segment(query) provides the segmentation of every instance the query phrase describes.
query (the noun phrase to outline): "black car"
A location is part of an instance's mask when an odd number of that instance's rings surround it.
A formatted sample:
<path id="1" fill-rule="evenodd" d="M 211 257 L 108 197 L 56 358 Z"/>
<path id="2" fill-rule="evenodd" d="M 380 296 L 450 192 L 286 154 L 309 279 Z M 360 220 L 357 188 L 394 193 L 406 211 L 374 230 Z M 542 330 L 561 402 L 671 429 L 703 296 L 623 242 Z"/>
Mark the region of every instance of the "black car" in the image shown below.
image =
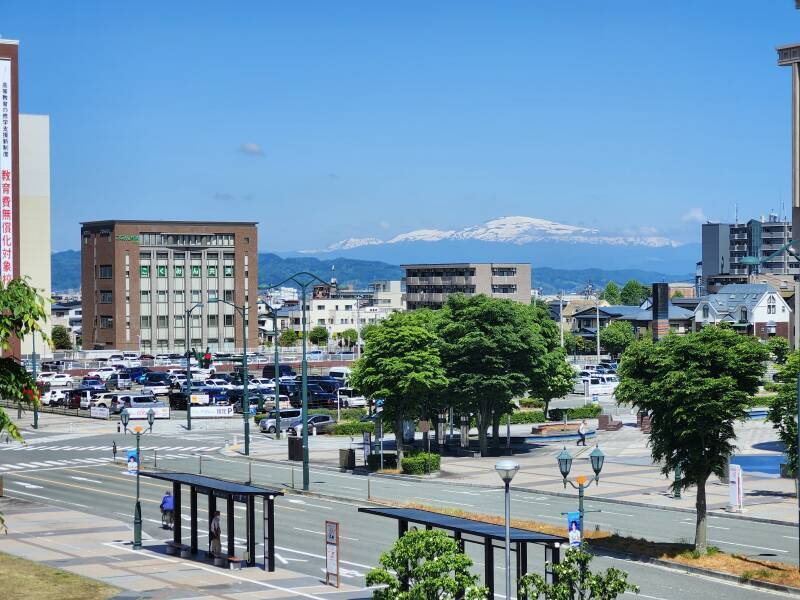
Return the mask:
<path id="1" fill-rule="evenodd" d="M 343 386 L 341 381 L 329 376 L 309 375 L 307 377 L 308 383 L 317 385 L 326 392 L 336 395 L 339 388 Z M 301 381 L 301 377 L 296 377 L 296 381 L 299 385 Z"/>
<path id="2" fill-rule="evenodd" d="M 318 385 L 309 383 L 307 388 L 308 390 L 308 404 L 309 408 L 336 408 L 337 404 L 337 396 L 326 391 Z M 291 406 L 296 407 L 302 406 L 302 390 L 299 388 L 294 396 L 289 396 Z"/>
<path id="3" fill-rule="evenodd" d="M 278 369 L 279 377 L 292 377 L 296 375 L 296 372 L 292 369 L 290 365 L 281 364 Z M 275 369 L 273 364 L 270 364 L 263 367 L 262 373 L 262 377 L 275 379 Z"/>

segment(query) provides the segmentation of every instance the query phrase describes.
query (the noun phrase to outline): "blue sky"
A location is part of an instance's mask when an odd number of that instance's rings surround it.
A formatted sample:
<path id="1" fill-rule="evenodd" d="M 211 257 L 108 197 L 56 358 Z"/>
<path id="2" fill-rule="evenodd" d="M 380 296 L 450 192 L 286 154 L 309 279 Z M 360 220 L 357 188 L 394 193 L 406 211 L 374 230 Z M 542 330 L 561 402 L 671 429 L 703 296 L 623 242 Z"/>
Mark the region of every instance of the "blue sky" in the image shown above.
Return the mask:
<path id="1" fill-rule="evenodd" d="M 5 0 L 0 35 L 21 41 L 21 110 L 51 114 L 53 249 L 79 248 L 79 221 L 108 218 L 260 220 L 260 248 L 281 251 L 323 246 L 346 237 L 389 236 L 420 227 L 456 229 L 505 215 L 523 215 L 600 228 L 604 233 L 653 233 L 687 241 L 699 240 L 698 218 L 731 219 L 737 202 L 741 217 L 757 216 L 790 201 L 790 72 L 776 66 L 775 45 L 799 41 L 800 14 L 790 0 L 753 1 L 475 2 L 106 2 Z"/>

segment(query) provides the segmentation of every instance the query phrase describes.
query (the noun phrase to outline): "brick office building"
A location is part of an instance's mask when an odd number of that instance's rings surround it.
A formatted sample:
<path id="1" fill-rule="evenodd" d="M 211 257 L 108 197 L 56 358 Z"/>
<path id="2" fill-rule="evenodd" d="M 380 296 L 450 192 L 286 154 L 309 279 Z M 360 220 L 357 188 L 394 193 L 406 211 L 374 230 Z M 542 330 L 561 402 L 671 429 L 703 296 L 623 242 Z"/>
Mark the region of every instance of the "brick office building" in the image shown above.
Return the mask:
<path id="1" fill-rule="evenodd" d="M 82 222 L 81 245 L 83 340 L 83 349 L 117 349 L 151 353 L 184 352 L 187 338 L 191 347 L 225 352 L 243 347 L 243 324 L 237 311 L 228 304 L 208 302 L 216 297 L 244 308 L 247 315 L 248 347 L 257 346 L 257 294 L 258 286 L 257 223 L 251 222 L 124 221 L 123 220 Z M 192 311 L 187 324 L 186 310 L 200 303 L 204 305 Z"/>

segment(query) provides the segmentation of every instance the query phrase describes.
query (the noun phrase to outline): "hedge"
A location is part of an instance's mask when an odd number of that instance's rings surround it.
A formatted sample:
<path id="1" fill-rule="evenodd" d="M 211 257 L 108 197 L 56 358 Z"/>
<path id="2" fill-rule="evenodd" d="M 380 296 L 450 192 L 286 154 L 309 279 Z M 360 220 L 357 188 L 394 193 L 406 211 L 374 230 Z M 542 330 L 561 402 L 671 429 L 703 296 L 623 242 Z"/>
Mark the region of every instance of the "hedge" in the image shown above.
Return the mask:
<path id="1" fill-rule="evenodd" d="M 589 405 L 587 406 L 563 409 L 561 408 L 550 409 L 548 419 L 554 421 L 563 421 L 565 411 L 567 411 L 567 418 L 575 420 L 580 419 L 595 418 L 602 412 L 602 408 L 598 405 Z"/>
<path id="2" fill-rule="evenodd" d="M 383 463 L 384 469 L 397 469 L 397 453 L 383 453 Z M 375 453 L 368 455 L 367 460 L 368 469 L 371 471 L 376 471 L 380 469 L 381 461 L 381 457 L 379 453 Z"/>
<path id="3" fill-rule="evenodd" d="M 365 432 L 374 433 L 374 422 L 347 421 L 349 422 L 341 422 L 334 425 L 331 431 L 332 435 L 352 435 L 350 436 L 360 435 Z"/>
<path id="4" fill-rule="evenodd" d="M 541 423 L 545 422 L 544 413 L 540 410 L 526 410 L 522 411 L 514 411 L 511 415 L 511 424 L 524 424 Z M 501 424 L 506 423 L 506 417 L 501 417 Z"/>
<path id="5" fill-rule="evenodd" d="M 364 408 L 341 408 L 341 422 L 347 421 L 358 420 L 367 414 L 367 410 Z M 337 411 L 334 409 L 309 409 L 309 414 L 322 414 L 330 416 L 335 419 L 337 418 Z"/>
<path id="6" fill-rule="evenodd" d="M 413 474 L 417 475 L 430 473 L 440 470 L 440 455 L 432 453 L 422 452 L 406 456 L 401 461 L 401 469 L 404 474 Z"/>
<path id="7" fill-rule="evenodd" d="M 543 409 L 545 404 L 543 400 L 536 398 L 519 398 L 519 404 L 521 408 L 536 408 Z"/>

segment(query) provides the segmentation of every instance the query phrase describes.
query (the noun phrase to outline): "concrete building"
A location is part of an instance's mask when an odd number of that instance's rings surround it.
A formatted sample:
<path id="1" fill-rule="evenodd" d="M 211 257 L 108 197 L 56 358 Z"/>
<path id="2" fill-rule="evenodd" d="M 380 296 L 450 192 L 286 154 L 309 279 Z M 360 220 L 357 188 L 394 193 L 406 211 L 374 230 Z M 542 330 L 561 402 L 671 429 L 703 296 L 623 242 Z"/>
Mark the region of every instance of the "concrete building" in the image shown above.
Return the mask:
<path id="1" fill-rule="evenodd" d="M 83 348 L 131 350 L 149 353 L 183 352 L 188 338 L 190 347 L 222 351 L 241 349 L 244 343 L 242 318 L 233 307 L 223 303 L 209 302 L 218 299 L 228 301 L 245 310 L 249 347 L 256 347 L 258 338 L 256 301 L 258 288 L 257 223 L 251 222 L 127 221 L 110 220 L 81 223 Z M 200 303 L 204 305 L 193 311 L 187 324 L 185 311 Z"/>
<path id="2" fill-rule="evenodd" d="M 423 308 L 439 309 L 443 306 L 449 294 L 458 293 L 469 295 L 484 294 L 492 297 L 513 300 L 527 304 L 531 303 L 531 265 L 527 263 L 452 263 L 450 264 L 421 264 L 401 265 L 405 272 L 406 303 L 408 310 Z"/>
<path id="3" fill-rule="evenodd" d="M 704 325 L 725 323 L 744 334 L 753 335 L 763 340 L 773 336 L 790 337 L 791 310 L 780 294 L 767 284 L 731 284 L 720 289 L 718 293 L 709 295 L 701 299 L 694 311 L 695 330 L 700 330 Z"/>
<path id="4" fill-rule="evenodd" d="M 82 306 L 80 300 L 67 300 L 54 302 L 51 307 L 51 317 L 53 326 L 60 325 L 66 328 L 69 334 L 72 342 L 73 348 L 77 348 L 82 334 Z M 37 353 L 39 352 L 37 346 Z"/>
<path id="5" fill-rule="evenodd" d="M 46 299 L 51 296 L 51 228 L 50 205 L 50 150 L 49 117 L 45 115 L 23 115 L 19 116 L 20 139 L 19 144 L 20 191 L 19 232 L 20 275 L 30 278 L 31 285 Z M 40 334 L 32 334 L 21 341 L 21 351 L 23 355 L 32 354 L 34 342 L 37 354 L 51 355 L 50 347 L 43 342 Z M 45 334 L 51 336 L 51 303 L 45 302 L 47 320 L 41 324 Z"/>

